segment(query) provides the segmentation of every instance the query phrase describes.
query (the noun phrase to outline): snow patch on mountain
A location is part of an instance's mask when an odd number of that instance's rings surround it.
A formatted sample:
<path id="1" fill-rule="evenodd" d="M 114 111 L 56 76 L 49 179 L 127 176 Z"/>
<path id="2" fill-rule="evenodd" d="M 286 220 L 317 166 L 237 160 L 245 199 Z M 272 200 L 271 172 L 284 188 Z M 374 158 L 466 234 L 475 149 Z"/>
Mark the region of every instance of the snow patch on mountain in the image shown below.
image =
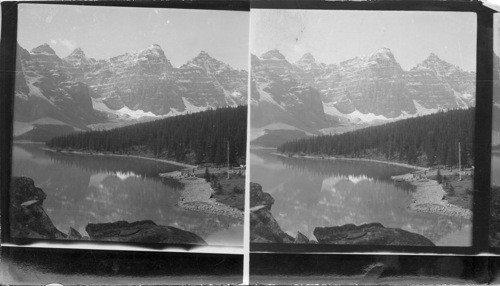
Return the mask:
<path id="1" fill-rule="evenodd" d="M 392 118 L 390 119 L 382 115 L 375 115 L 374 113 L 370 113 L 364 114 L 357 110 L 353 112 L 346 114 L 339 111 L 334 105 L 334 103 L 327 103 L 323 102 L 323 107 L 325 114 L 339 117 L 348 119 L 352 123 L 368 123 L 379 120 L 388 121 L 393 120 Z"/>
<path id="2" fill-rule="evenodd" d="M 426 108 L 419 103 L 415 100 L 413 100 L 413 102 L 417 111 L 415 115 L 426 115 L 438 112 L 439 110 L 440 109 L 432 108 Z"/>
<path id="3" fill-rule="evenodd" d="M 97 99 L 93 98 L 92 101 L 93 106 L 94 110 L 95 110 L 116 115 L 119 119 L 138 119 L 144 117 L 160 117 L 155 114 L 151 112 L 146 112 L 140 109 L 134 110 L 129 109 L 131 108 L 126 107 L 116 110 L 110 109 L 101 99 Z"/>
<path id="4" fill-rule="evenodd" d="M 197 106 L 192 103 L 187 99 L 183 97 L 182 99 L 184 104 L 186 108 L 186 110 L 184 113 L 184 114 L 188 113 L 192 113 L 204 111 L 209 109 L 211 107 L 209 106 Z"/>

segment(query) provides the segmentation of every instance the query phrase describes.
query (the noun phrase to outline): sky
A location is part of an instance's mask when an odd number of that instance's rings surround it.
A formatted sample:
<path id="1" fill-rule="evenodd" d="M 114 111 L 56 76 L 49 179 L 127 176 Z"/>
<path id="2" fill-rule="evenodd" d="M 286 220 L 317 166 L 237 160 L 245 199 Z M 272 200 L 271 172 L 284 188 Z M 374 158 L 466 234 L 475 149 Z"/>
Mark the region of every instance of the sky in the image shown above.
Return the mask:
<path id="1" fill-rule="evenodd" d="M 88 57 L 92 57 L 96 59 L 105 59 L 129 52 L 143 49 L 153 44 L 159 44 L 164 51 L 166 56 L 176 68 L 195 57 L 202 49 L 213 57 L 229 64 L 234 68 L 248 70 L 248 62 L 249 12 L 241 11 L 194 10 L 182 9 L 80 6 L 74 5 L 19 4 L 18 41 L 20 45 L 28 51 L 42 44 L 47 43 L 53 48 L 59 57 L 64 57 L 70 54 L 75 48 L 80 47 Z"/>
<path id="2" fill-rule="evenodd" d="M 309 52 L 315 57 L 317 61 L 329 64 L 336 63 L 359 56 L 367 56 L 384 47 L 389 48 L 404 70 L 408 70 L 425 60 L 432 51 L 442 59 L 469 71 L 476 71 L 476 13 L 453 12 L 389 11 L 338 11 L 316 10 L 273 10 L 253 9 L 251 15 L 251 42 L 250 51 L 258 56 L 271 49 L 278 49 L 291 62 L 297 61 L 304 53 Z"/>

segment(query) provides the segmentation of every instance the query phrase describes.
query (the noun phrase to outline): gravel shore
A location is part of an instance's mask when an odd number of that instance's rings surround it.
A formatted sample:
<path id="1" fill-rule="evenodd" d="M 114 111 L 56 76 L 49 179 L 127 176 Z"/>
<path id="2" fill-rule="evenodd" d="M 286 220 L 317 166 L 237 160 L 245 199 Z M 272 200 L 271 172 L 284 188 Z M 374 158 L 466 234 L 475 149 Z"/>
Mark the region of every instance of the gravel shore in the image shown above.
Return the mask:
<path id="1" fill-rule="evenodd" d="M 213 191 L 210 185 L 205 179 L 196 177 L 182 178 L 179 171 L 161 174 L 159 176 L 173 178 L 184 184 L 184 189 L 180 191 L 181 196 L 178 202 L 178 206 L 185 209 L 226 216 L 234 218 L 243 221 L 244 213 L 237 209 L 218 202 L 214 199 L 211 198 Z"/>
<path id="2" fill-rule="evenodd" d="M 416 187 L 415 193 L 414 191 L 412 195 L 413 196 L 412 203 L 408 206 L 413 210 L 423 212 L 449 216 L 461 217 L 467 219 L 472 219 L 472 211 L 449 203 L 445 198 L 446 193 L 440 184 L 436 180 L 424 179 L 414 179 L 412 173 L 398 176 L 393 176 L 392 179 L 396 181 L 406 181 Z"/>

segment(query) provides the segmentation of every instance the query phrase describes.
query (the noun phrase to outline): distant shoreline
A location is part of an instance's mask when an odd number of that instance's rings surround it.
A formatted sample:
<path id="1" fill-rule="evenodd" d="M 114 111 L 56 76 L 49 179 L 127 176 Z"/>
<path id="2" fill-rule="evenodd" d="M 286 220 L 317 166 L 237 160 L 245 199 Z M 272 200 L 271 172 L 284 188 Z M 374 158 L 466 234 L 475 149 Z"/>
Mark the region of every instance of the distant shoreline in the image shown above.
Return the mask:
<path id="1" fill-rule="evenodd" d="M 330 156 L 308 155 L 291 155 L 292 158 L 306 158 L 311 159 L 332 160 L 336 160 L 357 161 L 372 162 L 393 165 L 418 170 L 420 171 L 429 170 L 429 168 L 412 165 L 409 164 L 396 162 L 379 160 L 374 159 L 358 158 L 354 158 L 338 157 Z M 272 154 L 282 157 L 284 157 L 288 158 L 289 156 L 285 154 L 277 152 L 273 152 Z"/>
<path id="2" fill-rule="evenodd" d="M 113 154 L 98 152 L 93 153 L 95 152 L 72 151 L 64 150 L 58 151 L 51 148 L 45 147 L 47 148 L 41 148 L 41 149 L 52 152 L 56 152 L 72 154 L 90 155 L 103 156 L 110 156 L 128 158 L 143 159 L 148 160 L 165 163 L 182 167 L 188 169 L 196 168 L 197 166 L 179 162 L 168 160 L 156 158 L 146 157 L 145 156 L 131 155 Z"/>

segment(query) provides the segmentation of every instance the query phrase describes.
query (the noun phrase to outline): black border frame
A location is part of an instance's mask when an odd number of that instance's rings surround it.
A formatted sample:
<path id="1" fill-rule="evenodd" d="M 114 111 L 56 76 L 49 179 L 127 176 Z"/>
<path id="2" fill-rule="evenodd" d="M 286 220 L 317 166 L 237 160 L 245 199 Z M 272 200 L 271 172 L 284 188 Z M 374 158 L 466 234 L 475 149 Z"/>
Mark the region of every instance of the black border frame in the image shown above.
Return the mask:
<path id="1" fill-rule="evenodd" d="M 159 251 L 172 248 L 172 251 L 201 249 L 205 246 L 186 244 L 179 244 L 120 242 L 65 240 L 39 239 L 27 238 L 13 238 L 10 234 L 10 217 L 9 213 L 10 197 L 10 186 L 12 174 L 11 170 L 12 166 L 13 128 L 16 65 L 18 10 L 18 4 L 38 5 L 36 4 L 59 5 L 115 7 L 148 8 L 193 9 L 250 12 L 250 4 L 248 0 L 211 0 L 207 1 L 201 0 L 181 1 L 183 0 L 163 1 L 146 0 L 142 1 L 126 1 L 122 0 L 114 1 L 107 0 L 103 1 L 71 1 L 65 0 L 63 1 L 23 1 L 1 2 L 2 20 L 0 51 L 0 150 L 0 206 L 2 231 L 1 232 L 1 242 L 23 246 L 35 243 L 53 243 L 57 248 L 57 245 L 72 245 L 85 243 L 91 245 L 104 245 L 140 247 Z M 244 249 L 244 246 L 209 245 L 209 247 L 222 249 L 229 247 L 237 249 Z M 226 255 L 235 255 L 243 257 L 241 253 Z"/>
<path id="2" fill-rule="evenodd" d="M 458 1 L 420 1 L 416 0 L 402 1 L 336 2 L 320 2 L 316 1 L 296 2 L 278 2 L 254 0 L 251 3 L 251 9 L 284 9 L 347 10 L 370 11 L 411 11 L 434 12 L 470 12 L 475 13 L 477 18 L 476 65 L 476 100 L 474 142 L 474 159 L 475 163 L 472 232 L 472 245 L 468 247 L 438 246 L 431 247 L 411 246 L 383 246 L 311 244 L 263 243 L 250 243 L 250 253 L 345 253 L 367 254 L 379 252 L 402 253 L 462 254 L 471 255 L 490 251 L 489 240 L 490 198 L 491 152 L 493 73 L 493 15 L 495 11 L 485 6 L 479 1 L 466 2 Z"/>

